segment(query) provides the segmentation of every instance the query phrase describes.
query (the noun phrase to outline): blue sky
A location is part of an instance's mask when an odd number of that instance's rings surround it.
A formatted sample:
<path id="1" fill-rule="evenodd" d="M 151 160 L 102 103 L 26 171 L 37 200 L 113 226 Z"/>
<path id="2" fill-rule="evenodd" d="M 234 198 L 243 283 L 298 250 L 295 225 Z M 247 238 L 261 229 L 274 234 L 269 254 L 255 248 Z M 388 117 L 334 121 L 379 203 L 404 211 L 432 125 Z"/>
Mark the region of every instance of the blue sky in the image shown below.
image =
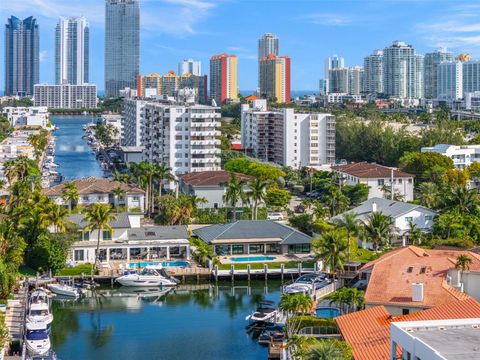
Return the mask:
<path id="1" fill-rule="evenodd" d="M 413 45 L 419 53 L 425 53 L 441 45 L 446 46 L 456 53 L 467 52 L 480 59 L 480 5 L 479 1 L 428 0 L 213 0 L 141 0 L 141 73 L 157 72 L 162 74 L 171 69 L 177 70 L 178 61 L 184 58 L 194 58 L 202 61 L 203 72 L 208 73 L 208 60 L 211 55 L 225 52 L 239 55 L 239 89 L 255 89 L 257 82 L 257 40 L 265 32 L 275 33 L 280 39 L 280 54 L 292 57 L 292 90 L 317 90 L 319 78 L 323 77 L 323 62 L 331 53 L 343 56 L 347 65 L 362 65 L 363 57 L 375 49 L 387 46 L 394 40 L 403 40 Z M 90 81 L 99 85 L 99 89 L 103 89 L 104 0 L 2 0 L 0 4 L 0 18 L 4 23 L 10 15 L 25 17 L 32 15 L 38 18 L 40 26 L 40 48 L 41 54 L 40 81 L 54 83 L 54 26 L 59 16 L 86 16 L 91 25 L 91 41 L 90 54 L 91 74 Z M 4 58 L 4 38 L 1 34 L 0 58 Z M 2 68 L 0 79 L 0 89 L 4 86 L 4 69 Z"/>

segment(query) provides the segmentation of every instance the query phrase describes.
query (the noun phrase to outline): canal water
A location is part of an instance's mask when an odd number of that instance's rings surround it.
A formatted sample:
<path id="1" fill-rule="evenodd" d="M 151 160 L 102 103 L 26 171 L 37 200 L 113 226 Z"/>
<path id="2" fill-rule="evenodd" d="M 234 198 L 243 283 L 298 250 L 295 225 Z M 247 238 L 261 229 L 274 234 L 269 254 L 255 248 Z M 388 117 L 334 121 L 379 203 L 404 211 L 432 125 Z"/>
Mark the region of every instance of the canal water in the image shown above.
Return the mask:
<path id="1" fill-rule="evenodd" d="M 55 157 L 55 163 L 59 165 L 58 171 L 67 180 L 90 176 L 99 177 L 103 177 L 103 172 L 99 164 L 87 143 L 83 138 L 83 126 L 88 123 L 95 121 L 96 117 L 88 116 L 51 116 L 51 122 L 59 128 L 54 134 L 56 138 Z"/>
<path id="2" fill-rule="evenodd" d="M 53 305 L 52 344 L 59 360 L 106 360 L 159 359 L 174 360 L 179 359 L 224 360 L 267 359 L 267 347 L 260 345 L 245 329 L 246 324 L 245 317 L 255 309 L 259 301 L 266 299 L 278 302 L 280 295 L 280 281 L 253 281 L 248 287 L 246 282 L 235 282 L 234 286 L 229 283 L 190 285 L 182 285 L 176 290 L 172 290 L 166 295 L 159 292 L 158 288 L 147 296 L 140 294 L 145 289 L 119 287 L 112 289 L 100 289 L 86 298 L 75 301 L 54 301 Z"/>

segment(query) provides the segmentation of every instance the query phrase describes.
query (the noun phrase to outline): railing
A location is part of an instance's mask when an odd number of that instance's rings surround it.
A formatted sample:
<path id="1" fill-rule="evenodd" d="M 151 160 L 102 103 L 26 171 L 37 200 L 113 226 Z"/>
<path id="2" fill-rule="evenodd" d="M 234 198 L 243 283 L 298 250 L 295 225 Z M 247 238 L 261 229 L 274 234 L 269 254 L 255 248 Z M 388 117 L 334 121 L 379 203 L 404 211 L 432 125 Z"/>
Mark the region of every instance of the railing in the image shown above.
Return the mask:
<path id="1" fill-rule="evenodd" d="M 340 336 L 340 334 L 337 328 L 332 326 L 312 326 L 310 327 L 306 327 L 299 330 L 298 334 L 302 336 L 313 337 L 320 337 L 329 336 L 333 335 Z"/>

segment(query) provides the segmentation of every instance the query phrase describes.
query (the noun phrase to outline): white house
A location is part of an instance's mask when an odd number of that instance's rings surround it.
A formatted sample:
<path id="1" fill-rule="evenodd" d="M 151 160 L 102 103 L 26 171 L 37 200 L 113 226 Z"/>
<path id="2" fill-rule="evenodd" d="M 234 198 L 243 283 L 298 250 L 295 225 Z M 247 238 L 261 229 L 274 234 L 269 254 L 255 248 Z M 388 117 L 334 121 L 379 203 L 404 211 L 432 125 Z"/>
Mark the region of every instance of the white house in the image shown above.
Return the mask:
<path id="1" fill-rule="evenodd" d="M 227 188 L 226 183 L 231 179 L 231 173 L 223 170 L 213 171 L 195 172 L 189 173 L 179 176 L 180 192 L 191 195 L 195 195 L 206 200 L 206 204 L 199 204 L 199 208 L 221 208 L 225 207 L 224 196 Z M 235 176 L 241 181 L 245 182 L 250 181 L 252 177 L 242 174 L 235 173 Z M 242 207 L 241 200 L 237 205 L 237 207 Z"/>
<path id="2" fill-rule="evenodd" d="M 430 232 L 433 228 L 436 212 L 425 207 L 418 205 L 381 198 L 372 198 L 367 200 L 357 207 L 348 211 L 354 213 L 360 221 L 367 222 L 373 212 L 380 212 L 386 216 L 389 216 L 392 220 L 394 228 L 394 233 L 395 237 L 392 241 L 392 244 L 400 244 L 405 247 L 409 242 L 409 236 L 410 224 L 414 224 L 417 228 L 423 232 Z M 342 213 L 332 218 L 333 222 L 341 219 Z M 362 245 L 369 248 L 373 245 L 364 241 Z"/>
<path id="3" fill-rule="evenodd" d="M 173 258 L 190 259 L 190 252 L 189 237 L 186 226 L 148 226 L 142 227 L 140 224 L 141 214 L 117 213 L 117 219 L 110 222 L 113 232 L 104 231 L 100 232 L 100 261 L 121 261 L 126 262 L 140 261 L 169 260 Z M 89 232 L 83 230 L 87 224 L 83 214 L 70 214 L 67 219 L 78 229 L 78 240 L 73 243 L 69 256 L 70 263 L 95 263 L 95 257 L 98 234 L 97 230 Z"/>
<path id="4" fill-rule="evenodd" d="M 368 198 L 381 197 L 385 197 L 384 189 L 391 189 L 392 180 L 393 180 L 394 194 L 401 195 L 404 201 L 411 201 L 414 197 L 414 175 L 401 171 L 397 169 L 384 166 L 377 164 L 365 162 L 354 163 L 334 166 L 332 168 L 335 175 L 339 178 L 343 185 L 349 185 L 353 186 L 360 183 L 370 187 Z"/>
<path id="5" fill-rule="evenodd" d="M 2 111 L 2 115 L 5 116 L 13 127 L 18 126 L 32 126 L 46 128 L 49 120 L 48 115 L 49 115 L 48 110 L 46 106 L 37 106 L 33 107 L 5 107 Z"/>
<path id="6" fill-rule="evenodd" d="M 95 203 L 101 203 L 125 207 L 128 211 L 137 212 L 145 212 L 145 192 L 141 189 L 135 186 L 112 180 L 103 178 L 88 177 L 86 178 L 76 179 L 71 181 L 77 186 L 78 196 L 78 201 L 76 205 L 85 207 Z M 70 202 L 64 199 L 65 183 L 42 189 L 42 193 L 55 201 L 58 205 L 71 206 Z M 115 195 L 115 189 L 121 189 L 123 193 Z"/>
<path id="7" fill-rule="evenodd" d="M 422 147 L 420 151 L 424 153 L 429 152 L 433 152 L 441 154 L 448 157 L 452 159 L 455 167 L 459 169 L 463 169 L 469 166 L 474 162 L 480 161 L 480 145 L 458 145 L 438 144 L 432 147 Z"/>

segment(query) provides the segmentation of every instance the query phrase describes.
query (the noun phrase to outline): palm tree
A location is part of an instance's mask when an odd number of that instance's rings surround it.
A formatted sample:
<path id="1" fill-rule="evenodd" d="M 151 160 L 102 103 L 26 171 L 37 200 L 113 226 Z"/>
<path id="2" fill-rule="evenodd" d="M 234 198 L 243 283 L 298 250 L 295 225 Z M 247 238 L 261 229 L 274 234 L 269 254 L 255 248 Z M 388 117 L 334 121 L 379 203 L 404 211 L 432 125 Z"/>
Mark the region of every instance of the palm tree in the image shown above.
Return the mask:
<path id="1" fill-rule="evenodd" d="M 409 225 L 408 235 L 409 237 L 409 242 L 414 245 L 420 245 L 420 244 L 422 240 L 422 232 L 420 228 L 412 221 L 409 221 L 408 225 Z"/>
<path id="2" fill-rule="evenodd" d="M 65 202 L 68 202 L 68 206 L 70 211 L 75 207 L 78 202 L 79 197 L 77 185 L 73 182 L 69 181 L 64 184 L 64 188 L 62 193 L 62 197 Z"/>
<path id="3" fill-rule="evenodd" d="M 328 206 L 330 208 L 331 216 L 333 216 L 344 211 L 348 208 L 348 199 L 336 186 L 331 186 L 328 193 L 325 197 L 325 202 Z"/>
<path id="4" fill-rule="evenodd" d="M 364 234 L 373 244 L 374 250 L 377 251 L 379 247 L 389 243 L 390 238 L 392 234 L 393 228 L 393 224 L 392 219 L 388 216 L 386 216 L 380 212 L 373 212 L 368 218 L 364 225 Z"/>
<path id="5" fill-rule="evenodd" d="M 118 186 L 112 190 L 112 193 L 114 197 L 114 208 L 117 209 L 119 205 L 119 200 L 125 197 L 125 191 L 119 186 Z"/>
<path id="6" fill-rule="evenodd" d="M 65 219 L 69 213 L 69 211 L 63 207 L 52 202 L 51 202 L 45 211 L 40 214 L 48 225 L 53 225 L 55 233 L 60 232 L 65 232 L 69 226 L 69 222 Z"/>
<path id="7" fill-rule="evenodd" d="M 6 179 L 11 186 L 16 179 L 18 175 L 15 167 L 15 163 L 13 160 L 9 160 L 4 163 L 4 172 Z"/>
<path id="8" fill-rule="evenodd" d="M 438 187 L 435 183 L 431 182 L 424 182 L 419 185 L 417 189 L 417 197 L 421 205 L 430 208 L 434 209 L 438 206 L 439 202 L 439 191 Z"/>
<path id="9" fill-rule="evenodd" d="M 339 219 L 337 223 L 339 227 L 346 229 L 347 233 L 348 246 L 347 253 L 347 262 L 350 262 L 351 258 L 351 235 L 357 235 L 359 231 L 360 227 L 360 223 L 358 219 L 357 220 L 357 215 L 353 212 L 347 212 L 342 215 L 341 219 Z"/>
<path id="10" fill-rule="evenodd" d="M 342 353 L 341 349 L 337 346 L 335 346 L 335 342 L 331 340 L 324 340 L 326 339 L 318 341 L 314 346 L 311 347 L 309 351 L 304 358 L 304 360 L 347 360 L 347 357 Z"/>
<path id="11" fill-rule="evenodd" d="M 232 219 L 233 223 L 236 221 L 236 211 L 237 205 L 239 201 L 245 202 L 247 201 L 244 190 L 244 182 L 238 179 L 235 174 L 231 173 L 230 179 L 226 184 L 226 191 L 224 197 L 224 201 L 230 204 L 233 210 Z"/>
<path id="12" fill-rule="evenodd" d="M 129 173 L 120 173 L 116 171 L 115 170 L 112 175 L 113 180 L 128 184 L 132 182 L 133 179 L 131 174 Z"/>
<path id="13" fill-rule="evenodd" d="M 347 250 L 347 242 L 345 236 L 345 232 L 339 229 L 335 229 L 321 235 L 321 236 L 313 241 L 312 245 L 317 258 L 321 259 L 327 267 L 329 267 L 331 273 L 335 275 L 336 272 L 343 269 L 345 258 L 345 253 Z"/>
<path id="14" fill-rule="evenodd" d="M 159 197 L 161 197 L 164 183 L 165 180 L 169 181 L 173 181 L 174 177 L 171 172 L 171 168 L 165 163 L 161 163 L 163 164 L 154 164 L 154 177 L 158 183 L 158 187 Z"/>
<path id="15" fill-rule="evenodd" d="M 475 214 L 479 210 L 480 206 L 480 196 L 477 189 L 468 189 L 462 186 L 456 186 L 448 191 L 444 199 L 444 207 L 446 210 L 450 210 L 454 208 L 458 208 L 461 213 Z"/>
<path id="16" fill-rule="evenodd" d="M 314 205 L 313 212 L 314 215 L 317 220 L 323 219 L 324 220 L 329 217 L 330 213 L 330 212 L 329 208 L 324 206 L 320 201 L 316 201 L 312 204 Z"/>
<path id="17" fill-rule="evenodd" d="M 472 260 L 468 255 L 462 254 L 463 255 L 459 255 L 456 259 L 455 268 L 461 270 L 462 272 L 464 271 L 468 271 L 472 262 Z"/>
<path id="18" fill-rule="evenodd" d="M 250 187 L 250 192 L 249 196 L 252 204 L 252 220 L 258 220 L 258 207 L 261 203 L 266 201 L 266 189 L 268 185 L 268 182 L 260 178 L 256 178 L 248 183 L 249 189 Z"/>
<path id="19" fill-rule="evenodd" d="M 189 197 L 192 207 L 194 210 L 198 209 L 199 205 L 206 204 L 208 203 L 208 200 L 206 198 L 197 196 L 196 194 L 191 194 L 193 195 L 189 195 Z"/>
<path id="20" fill-rule="evenodd" d="M 97 239 L 96 256 L 95 267 L 99 259 L 100 243 L 100 233 L 106 229 L 112 235 L 113 230 L 109 223 L 113 220 L 117 220 L 117 217 L 112 213 L 112 209 L 110 205 L 98 203 L 95 203 L 89 207 L 84 210 L 85 220 L 88 224 L 84 227 L 83 231 L 89 231 L 89 232 L 97 230 Z"/>

